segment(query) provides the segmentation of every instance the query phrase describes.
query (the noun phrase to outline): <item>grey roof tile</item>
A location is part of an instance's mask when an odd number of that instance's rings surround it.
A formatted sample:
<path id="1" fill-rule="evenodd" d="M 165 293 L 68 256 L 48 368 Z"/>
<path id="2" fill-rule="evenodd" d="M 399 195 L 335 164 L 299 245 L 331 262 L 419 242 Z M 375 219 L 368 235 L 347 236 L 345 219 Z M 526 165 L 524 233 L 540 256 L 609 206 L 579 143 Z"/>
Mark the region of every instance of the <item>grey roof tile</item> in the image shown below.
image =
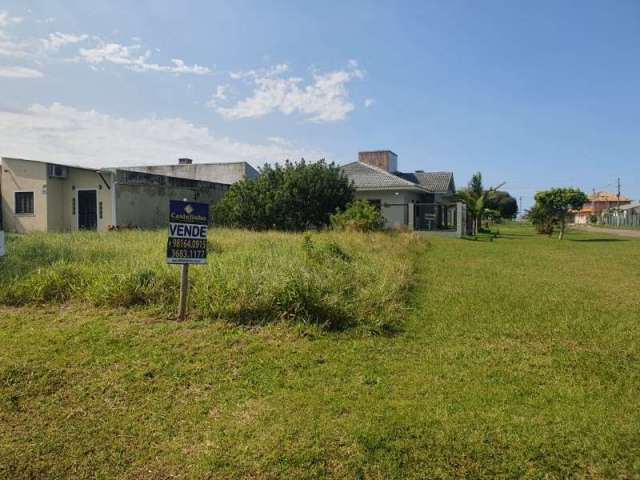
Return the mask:
<path id="1" fill-rule="evenodd" d="M 379 168 L 375 167 L 356 161 L 341 167 L 346 176 L 352 180 L 357 189 L 396 188 L 403 188 L 412 187 L 432 193 L 445 193 L 449 191 L 449 187 L 455 191 L 452 172 L 421 172 L 409 173 L 399 172 L 391 173 Z"/>
<path id="2" fill-rule="evenodd" d="M 364 189 L 367 188 L 405 188 L 410 187 L 421 189 L 419 185 L 414 182 L 412 182 L 378 168 L 357 161 L 341 167 L 345 175 L 354 182 L 356 188 Z"/>
<path id="3" fill-rule="evenodd" d="M 436 193 L 444 193 L 449 191 L 451 186 L 451 190 L 455 191 L 455 185 L 453 179 L 453 172 L 416 172 L 415 175 L 420 185 L 426 188 L 429 192 Z"/>

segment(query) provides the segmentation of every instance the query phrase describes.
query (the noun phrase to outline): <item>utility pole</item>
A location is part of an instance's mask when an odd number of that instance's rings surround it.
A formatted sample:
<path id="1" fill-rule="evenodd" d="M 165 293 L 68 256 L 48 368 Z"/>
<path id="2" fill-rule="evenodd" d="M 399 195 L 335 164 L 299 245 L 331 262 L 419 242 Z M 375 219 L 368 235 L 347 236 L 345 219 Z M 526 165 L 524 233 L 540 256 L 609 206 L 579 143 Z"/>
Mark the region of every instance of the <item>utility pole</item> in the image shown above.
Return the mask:
<path id="1" fill-rule="evenodd" d="M 617 195 L 616 216 L 616 225 L 619 226 L 620 224 L 620 204 L 621 188 L 620 177 L 618 177 L 617 180 Z"/>
<path id="2" fill-rule="evenodd" d="M 519 212 L 518 212 L 521 218 L 524 213 L 522 201 L 522 196 L 520 196 L 519 199 Z"/>

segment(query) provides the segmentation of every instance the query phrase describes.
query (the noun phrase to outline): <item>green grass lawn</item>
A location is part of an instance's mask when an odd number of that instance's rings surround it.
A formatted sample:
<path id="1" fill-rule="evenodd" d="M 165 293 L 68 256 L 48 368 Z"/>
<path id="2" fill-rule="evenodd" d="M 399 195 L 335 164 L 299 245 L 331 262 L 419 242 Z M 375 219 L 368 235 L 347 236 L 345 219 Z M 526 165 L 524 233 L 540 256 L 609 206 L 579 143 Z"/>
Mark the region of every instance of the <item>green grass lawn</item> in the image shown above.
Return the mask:
<path id="1" fill-rule="evenodd" d="M 355 328 L 335 331 L 282 320 L 251 327 L 231 320 L 199 318 L 179 324 L 144 306 L 122 308 L 79 301 L 45 306 L 0 307 L 0 478 L 532 478 L 640 478 L 640 240 L 585 233 L 570 233 L 566 242 L 535 235 L 527 226 L 500 226 L 501 236 L 492 242 L 487 235 L 477 241 L 431 236 L 417 260 L 411 303 L 395 333 L 376 335 Z M 366 249 L 366 240 L 351 244 Z"/>

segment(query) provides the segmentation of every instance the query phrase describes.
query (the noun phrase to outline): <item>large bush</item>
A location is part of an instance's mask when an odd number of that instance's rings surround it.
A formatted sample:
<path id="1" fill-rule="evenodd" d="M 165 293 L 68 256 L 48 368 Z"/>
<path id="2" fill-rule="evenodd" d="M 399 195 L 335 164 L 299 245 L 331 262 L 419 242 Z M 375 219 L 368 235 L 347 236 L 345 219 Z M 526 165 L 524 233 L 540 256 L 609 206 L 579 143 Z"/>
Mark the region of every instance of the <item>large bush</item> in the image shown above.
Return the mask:
<path id="1" fill-rule="evenodd" d="M 536 204 L 528 210 L 525 215 L 525 218 L 531 222 L 536 229 L 537 233 L 551 235 L 553 234 L 557 221 L 550 211 L 540 205 Z"/>
<path id="2" fill-rule="evenodd" d="M 344 209 L 353 198 L 354 190 L 352 184 L 335 164 L 322 161 L 308 163 L 303 160 L 296 162 L 287 162 L 273 166 L 267 164 L 260 169 L 260 176 L 255 179 L 248 179 L 238 182 L 232 186 L 223 199 L 214 206 L 214 221 L 220 225 L 260 230 L 272 229 L 298 231 L 325 226 L 329 224 L 331 214 L 340 209 Z"/>
<path id="3" fill-rule="evenodd" d="M 588 199 L 585 193 L 578 189 L 569 187 L 571 188 L 554 188 L 536 193 L 535 197 L 536 205 L 540 212 L 546 216 L 548 221 L 552 221 L 559 225 L 560 229 L 559 239 L 562 240 L 564 236 L 567 219 L 571 211 L 579 209 L 586 203 Z"/>
<path id="4" fill-rule="evenodd" d="M 331 216 L 331 223 L 334 228 L 344 230 L 366 232 L 381 230 L 384 226 L 384 218 L 380 210 L 368 202 L 361 200 L 357 200 L 350 204 L 346 210 L 337 213 Z"/>

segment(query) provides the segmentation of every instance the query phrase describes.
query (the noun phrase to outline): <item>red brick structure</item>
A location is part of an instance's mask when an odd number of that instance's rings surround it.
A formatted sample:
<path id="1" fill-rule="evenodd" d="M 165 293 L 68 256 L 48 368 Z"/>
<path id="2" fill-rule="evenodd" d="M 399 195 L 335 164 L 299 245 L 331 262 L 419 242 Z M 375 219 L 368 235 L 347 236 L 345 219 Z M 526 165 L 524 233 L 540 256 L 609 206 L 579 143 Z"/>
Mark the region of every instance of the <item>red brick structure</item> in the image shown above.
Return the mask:
<path id="1" fill-rule="evenodd" d="M 393 173 L 398 171 L 397 162 L 397 155 L 393 152 L 389 150 L 382 150 L 378 151 L 364 151 L 358 153 L 358 161 L 384 170 L 388 172 Z"/>

